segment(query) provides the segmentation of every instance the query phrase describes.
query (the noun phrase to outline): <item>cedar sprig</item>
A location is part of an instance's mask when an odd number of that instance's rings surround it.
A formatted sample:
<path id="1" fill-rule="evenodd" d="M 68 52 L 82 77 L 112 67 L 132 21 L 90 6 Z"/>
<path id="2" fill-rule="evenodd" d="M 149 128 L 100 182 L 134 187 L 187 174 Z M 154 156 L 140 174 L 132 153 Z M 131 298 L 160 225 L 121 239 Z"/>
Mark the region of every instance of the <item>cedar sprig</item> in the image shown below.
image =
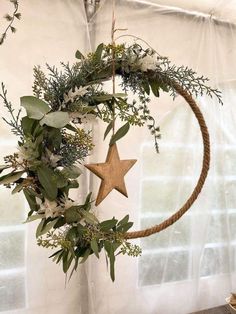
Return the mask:
<path id="1" fill-rule="evenodd" d="M 12 133 L 23 138 L 23 132 L 20 121 L 20 117 L 21 109 L 19 109 L 16 115 L 14 113 L 15 109 L 14 109 L 12 104 L 7 98 L 7 90 L 4 84 L 2 82 L 1 84 L 1 88 L 0 97 L 3 101 L 4 105 L 7 109 L 10 114 L 11 118 L 11 120 L 7 120 L 6 118 L 2 117 L 2 118 L 11 128 Z"/>

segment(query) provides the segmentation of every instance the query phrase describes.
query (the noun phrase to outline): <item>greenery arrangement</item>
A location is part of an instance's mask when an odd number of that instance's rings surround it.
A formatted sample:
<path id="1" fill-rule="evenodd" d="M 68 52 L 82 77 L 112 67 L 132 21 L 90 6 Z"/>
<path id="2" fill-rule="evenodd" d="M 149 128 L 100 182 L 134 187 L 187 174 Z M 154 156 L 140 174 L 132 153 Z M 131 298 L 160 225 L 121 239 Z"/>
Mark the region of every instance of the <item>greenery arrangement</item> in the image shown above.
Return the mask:
<path id="1" fill-rule="evenodd" d="M 94 213 L 92 196 L 90 192 L 83 203 L 79 204 L 70 197 L 70 190 L 80 188 L 77 179 L 81 174 L 84 160 L 92 151 L 93 145 L 91 133 L 84 128 L 84 122 L 96 118 L 100 119 L 108 124 L 103 138 L 111 134 L 110 145 L 114 144 L 129 131 L 130 126 L 147 126 L 153 136 L 156 150 L 158 153 L 158 140 L 160 136 L 160 131 L 153 118 L 148 107 L 151 92 L 158 98 L 160 92 L 167 92 L 176 97 L 173 82 L 177 82 L 187 91 L 195 96 L 206 94 L 211 97 L 216 96 L 221 104 L 221 96 L 219 91 L 208 86 L 206 78 L 197 76 L 194 71 L 186 67 L 178 67 L 171 64 L 168 58 L 159 56 L 155 51 L 150 48 L 145 49 L 136 42 L 131 45 L 100 44 L 95 51 L 85 56 L 80 52 L 76 52 L 77 61 L 72 65 L 62 63 L 62 70 L 47 65 L 48 75 L 43 72 L 39 66 L 34 68 L 34 75 L 33 96 L 27 96 L 21 97 L 21 105 L 26 111 L 26 116 L 21 118 L 21 111 L 15 113 L 13 106 L 7 97 L 7 91 L 3 83 L 0 96 L 10 115 L 10 119 L 4 121 L 10 126 L 13 133 L 19 137 L 18 152 L 6 157 L 0 171 L 6 173 L 0 177 L 0 183 L 9 188 L 13 187 L 12 194 L 23 191 L 30 208 L 26 222 L 39 220 L 36 234 L 38 245 L 48 248 L 58 249 L 50 257 L 57 263 L 61 262 L 66 274 L 71 266 L 71 275 L 77 268 L 79 264 L 85 262 L 90 255 L 94 254 L 98 257 L 104 248 L 110 267 L 110 274 L 113 282 L 115 278 L 114 265 L 117 254 L 127 254 L 131 256 L 137 256 L 141 254 L 141 249 L 127 241 L 126 234 L 133 224 L 127 215 L 119 221 L 115 218 L 100 222 Z M 121 82 L 120 86 L 122 93 L 109 93 L 105 91 L 103 83 L 114 78 L 119 75 Z M 122 127 L 115 132 L 113 123 L 119 118 L 123 123 Z M 137 95 L 138 101 L 133 100 L 127 96 L 128 90 Z"/>
<path id="2" fill-rule="evenodd" d="M 10 14 L 8 13 L 4 15 L 4 19 L 8 22 L 8 24 L 4 31 L 0 37 L 0 44 L 1 46 L 4 42 L 7 36 L 7 34 L 10 30 L 13 34 L 14 33 L 16 32 L 16 28 L 13 25 L 16 19 L 20 20 L 21 18 L 21 14 L 19 11 L 19 2 L 16 0 L 9 0 L 9 2 L 11 2 L 13 6 L 13 12 Z"/>

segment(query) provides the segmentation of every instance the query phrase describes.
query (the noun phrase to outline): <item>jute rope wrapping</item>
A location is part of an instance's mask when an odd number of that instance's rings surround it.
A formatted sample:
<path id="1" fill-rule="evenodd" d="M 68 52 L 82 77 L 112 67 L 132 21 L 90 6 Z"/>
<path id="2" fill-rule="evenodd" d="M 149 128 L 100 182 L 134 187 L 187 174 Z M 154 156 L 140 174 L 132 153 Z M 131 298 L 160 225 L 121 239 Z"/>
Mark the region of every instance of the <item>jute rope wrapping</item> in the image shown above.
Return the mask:
<path id="1" fill-rule="evenodd" d="M 185 203 L 180 209 L 167 219 L 161 223 L 152 227 L 143 230 L 125 233 L 125 237 L 128 239 L 133 239 L 137 238 L 146 237 L 159 232 L 165 229 L 173 224 L 181 218 L 188 210 L 192 205 L 197 198 L 201 191 L 206 179 L 208 173 L 210 162 L 210 142 L 208 130 L 203 116 L 199 108 L 194 100 L 190 94 L 182 88 L 178 83 L 172 82 L 172 86 L 175 88 L 176 92 L 184 98 L 191 108 L 199 124 L 202 136 L 203 142 L 203 153 L 202 168 L 197 184 L 194 189 L 192 193 L 188 199 Z"/>

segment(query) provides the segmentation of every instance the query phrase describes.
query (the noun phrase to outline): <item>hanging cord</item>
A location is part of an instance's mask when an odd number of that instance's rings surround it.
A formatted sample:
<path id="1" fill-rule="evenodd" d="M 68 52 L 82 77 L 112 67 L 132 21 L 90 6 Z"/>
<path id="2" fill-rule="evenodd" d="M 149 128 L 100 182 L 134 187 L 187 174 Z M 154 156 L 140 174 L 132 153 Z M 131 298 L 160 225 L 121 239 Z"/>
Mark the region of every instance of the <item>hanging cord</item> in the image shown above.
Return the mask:
<path id="1" fill-rule="evenodd" d="M 113 4 L 112 13 L 112 23 L 111 34 L 112 52 L 112 93 L 115 94 L 115 46 L 115 41 L 114 37 L 115 33 L 115 1 L 113 0 L 112 6 Z M 113 100 L 112 108 L 113 112 L 112 114 L 113 118 L 113 123 L 112 128 L 113 136 L 115 132 L 115 103 Z"/>
<path id="2" fill-rule="evenodd" d="M 193 112 L 199 124 L 202 136 L 203 144 L 203 154 L 202 169 L 197 184 L 194 189 L 192 193 L 188 199 L 185 203 L 177 212 L 161 223 L 152 227 L 139 231 L 129 232 L 125 234 L 125 238 L 129 239 L 133 239 L 137 238 L 146 237 L 159 232 L 165 229 L 173 224 L 181 218 L 185 214 L 195 201 L 200 193 L 202 189 L 206 179 L 209 170 L 210 162 L 210 141 L 208 129 L 206 125 L 204 117 L 192 96 L 177 83 L 175 82 L 171 82 L 172 86 L 175 88 L 176 92 L 184 98 L 189 105 Z"/>

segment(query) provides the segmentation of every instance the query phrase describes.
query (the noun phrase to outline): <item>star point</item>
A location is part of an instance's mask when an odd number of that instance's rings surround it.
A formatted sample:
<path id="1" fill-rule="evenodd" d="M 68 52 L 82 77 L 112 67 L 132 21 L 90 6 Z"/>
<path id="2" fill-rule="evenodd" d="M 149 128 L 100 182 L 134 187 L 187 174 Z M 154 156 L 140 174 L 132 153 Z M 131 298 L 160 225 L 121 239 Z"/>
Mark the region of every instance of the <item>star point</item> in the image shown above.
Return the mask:
<path id="1" fill-rule="evenodd" d="M 125 184 L 124 177 L 129 170 L 133 167 L 137 160 L 135 159 L 124 160 L 120 160 L 118 150 L 116 144 L 112 144 L 114 145 L 110 146 L 107 155 L 105 163 L 97 163 L 85 165 L 85 167 L 99 177 L 102 181 L 99 190 L 95 205 L 98 206 L 107 196 L 114 188 L 116 190 L 125 196 L 128 197 L 128 196 Z"/>

